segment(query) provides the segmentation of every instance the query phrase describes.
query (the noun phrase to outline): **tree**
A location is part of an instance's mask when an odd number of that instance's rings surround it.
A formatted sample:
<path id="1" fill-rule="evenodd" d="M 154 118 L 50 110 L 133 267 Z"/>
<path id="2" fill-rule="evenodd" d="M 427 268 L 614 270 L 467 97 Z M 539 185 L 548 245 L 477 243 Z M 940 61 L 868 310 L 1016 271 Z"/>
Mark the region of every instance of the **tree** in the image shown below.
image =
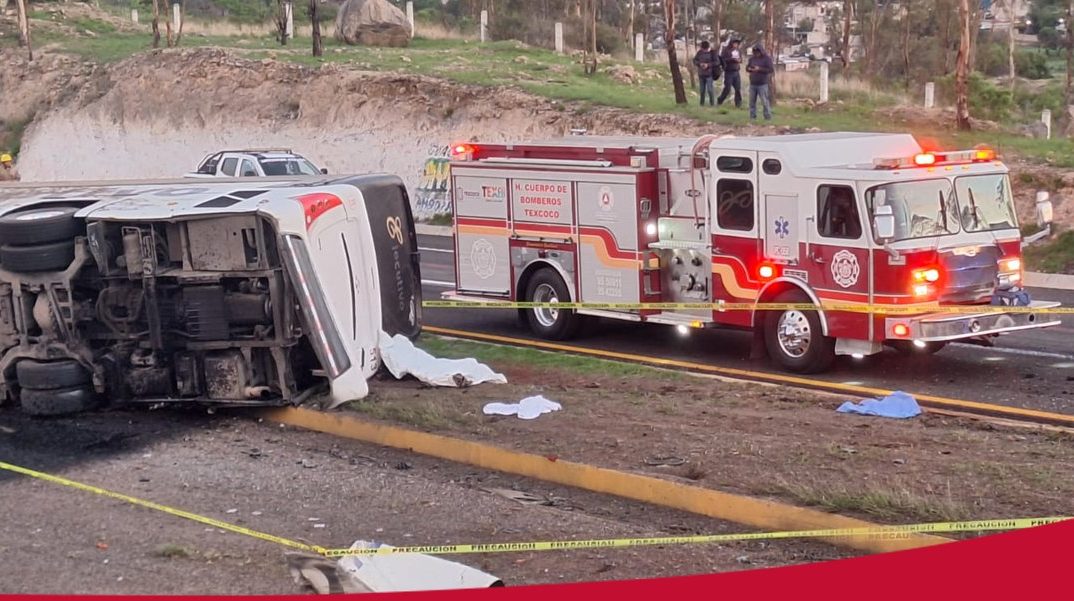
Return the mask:
<path id="1" fill-rule="evenodd" d="M 842 46 L 840 54 L 840 58 L 844 73 L 848 73 L 848 67 L 850 59 L 850 44 L 852 23 L 854 16 L 854 4 L 853 0 L 845 0 L 844 5 L 844 16 L 842 36 Z"/>
<path id="2" fill-rule="evenodd" d="M 968 101 L 968 81 L 971 38 L 975 33 L 972 27 L 972 14 L 968 0 L 959 0 L 958 11 L 960 27 L 960 37 L 958 51 L 956 58 L 955 92 L 956 96 L 956 122 L 959 130 L 967 131 L 971 129 L 971 125 Z M 1073 4 L 1074 0 L 1070 0 Z"/>
<path id="3" fill-rule="evenodd" d="M 276 36 L 277 40 L 281 45 L 286 46 L 288 42 L 288 19 L 291 6 L 290 0 L 277 0 L 274 15 L 274 24 L 276 28 Z"/>
<path id="4" fill-rule="evenodd" d="M 713 19 L 713 30 L 715 38 L 714 46 L 718 49 L 722 40 L 722 33 L 724 4 L 724 0 L 713 0 L 714 4 L 712 11 Z"/>
<path id="5" fill-rule="evenodd" d="M 153 48 L 159 48 L 161 37 L 159 24 L 160 14 L 160 8 L 159 4 L 161 0 L 152 0 L 153 14 L 152 24 L 153 40 Z"/>
<path id="6" fill-rule="evenodd" d="M 676 104 L 687 104 L 687 99 L 682 75 L 676 53 L 675 36 L 675 26 L 676 4 L 676 0 L 665 0 L 665 16 L 666 26 L 665 39 L 669 65 L 671 72 Z"/>
<path id="7" fill-rule="evenodd" d="M 19 38 L 20 44 L 25 46 L 27 50 L 29 60 L 33 61 L 33 54 L 28 12 L 26 0 L 16 0 L 17 11 L 18 15 Z"/>
<path id="8" fill-rule="evenodd" d="M 1066 80 L 1064 94 L 1064 98 L 1065 104 L 1069 107 L 1074 99 L 1072 96 L 1072 80 L 1074 80 L 1074 24 L 1071 20 L 1074 15 L 1074 0 L 1069 0 L 1067 8 L 1067 16 L 1065 32 L 1066 60 Z"/>
<path id="9" fill-rule="evenodd" d="M 309 15 L 312 27 L 312 52 L 313 56 L 318 57 L 323 56 L 323 45 L 321 36 L 320 23 L 318 11 L 318 0 L 309 0 Z"/>

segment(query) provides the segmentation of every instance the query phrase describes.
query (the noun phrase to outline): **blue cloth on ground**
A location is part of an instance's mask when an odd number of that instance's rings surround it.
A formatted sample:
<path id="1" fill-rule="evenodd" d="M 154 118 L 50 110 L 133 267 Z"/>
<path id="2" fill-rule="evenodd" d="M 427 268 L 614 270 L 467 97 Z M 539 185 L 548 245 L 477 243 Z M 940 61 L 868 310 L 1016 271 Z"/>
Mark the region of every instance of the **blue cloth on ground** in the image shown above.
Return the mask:
<path id="1" fill-rule="evenodd" d="M 900 419 L 910 418 L 919 415 L 921 411 L 920 407 L 913 396 L 900 390 L 880 399 L 865 399 L 857 403 L 847 401 L 836 410 L 842 413 L 851 413 Z"/>

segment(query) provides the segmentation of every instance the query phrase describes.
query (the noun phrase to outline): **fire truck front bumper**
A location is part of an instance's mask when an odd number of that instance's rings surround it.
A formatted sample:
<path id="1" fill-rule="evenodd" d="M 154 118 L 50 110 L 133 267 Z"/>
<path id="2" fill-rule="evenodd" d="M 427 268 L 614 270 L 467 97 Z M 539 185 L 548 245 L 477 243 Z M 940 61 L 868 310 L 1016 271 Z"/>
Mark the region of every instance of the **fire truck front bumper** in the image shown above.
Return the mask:
<path id="1" fill-rule="evenodd" d="M 1006 312 L 984 311 L 977 313 L 960 313 L 940 312 L 909 317 L 890 317 L 885 320 L 885 329 L 888 340 L 910 340 L 926 342 L 939 342 L 992 337 L 1015 331 L 1037 329 L 1058 326 L 1061 322 L 1055 315 L 1037 311 L 1058 307 L 1061 303 L 1048 301 L 1033 301 L 1026 307 L 1019 307 L 1019 311 Z"/>

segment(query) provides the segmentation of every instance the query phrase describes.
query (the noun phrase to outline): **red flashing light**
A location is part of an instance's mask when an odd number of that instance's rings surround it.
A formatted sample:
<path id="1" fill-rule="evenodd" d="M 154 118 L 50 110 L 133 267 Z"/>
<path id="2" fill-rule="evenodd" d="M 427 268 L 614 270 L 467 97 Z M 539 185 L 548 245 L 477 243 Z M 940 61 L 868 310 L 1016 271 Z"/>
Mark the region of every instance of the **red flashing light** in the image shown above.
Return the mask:
<path id="1" fill-rule="evenodd" d="M 763 281 L 771 280 L 776 277 L 778 271 L 775 265 L 768 263 L 764 263 L 759 266 L 757 271 L 759 278 Z"/>
<path id="2" fill-rule="evenodd" d="M 935 154 L 931 153 L 920 153 L 914 156 L 914 164 L 918 166 L 931 166 L 936 164 L 937 158 Z"/>
<path id="3" fill-rule="evenodd" d="M 463 143 L 456 144 L 451 147 L 451 154 L 453 159 L 464 159 L 470 156 L 475 152 L 476 148 L 474 145 Z"/>
<path id="4" fill-rule="evenodd" d="M 900 323 L 894 325 L 892 329 L 892 334 L 896 337 L 901 338 L 905 338 L 910 335 L 910 331 L 909 327 L 905 324 Z"/>

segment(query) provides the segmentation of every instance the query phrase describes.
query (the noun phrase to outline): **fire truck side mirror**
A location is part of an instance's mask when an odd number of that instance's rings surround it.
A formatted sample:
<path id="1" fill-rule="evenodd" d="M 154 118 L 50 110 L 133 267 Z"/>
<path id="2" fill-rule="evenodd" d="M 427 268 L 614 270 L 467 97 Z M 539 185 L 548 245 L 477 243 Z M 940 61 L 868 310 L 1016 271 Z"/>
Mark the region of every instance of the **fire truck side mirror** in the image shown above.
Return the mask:
<path id="1" fill-rule="evenodd" d="M 1046 191 L 1038 191 L 1036 197 L 1036 219 L 1038 227 L 1043 228 L 1052 223 L 1053 219 L 1053 206 L 1050 200 L 1050 194 Z"/>
<path id="2" fill-rule="evenodd" d="M 891 207 L 886 205 L 876 207 L 874 215 L 874 230 L 879 240 L 889 240 L 895 237 L 895 218 Z"/>

